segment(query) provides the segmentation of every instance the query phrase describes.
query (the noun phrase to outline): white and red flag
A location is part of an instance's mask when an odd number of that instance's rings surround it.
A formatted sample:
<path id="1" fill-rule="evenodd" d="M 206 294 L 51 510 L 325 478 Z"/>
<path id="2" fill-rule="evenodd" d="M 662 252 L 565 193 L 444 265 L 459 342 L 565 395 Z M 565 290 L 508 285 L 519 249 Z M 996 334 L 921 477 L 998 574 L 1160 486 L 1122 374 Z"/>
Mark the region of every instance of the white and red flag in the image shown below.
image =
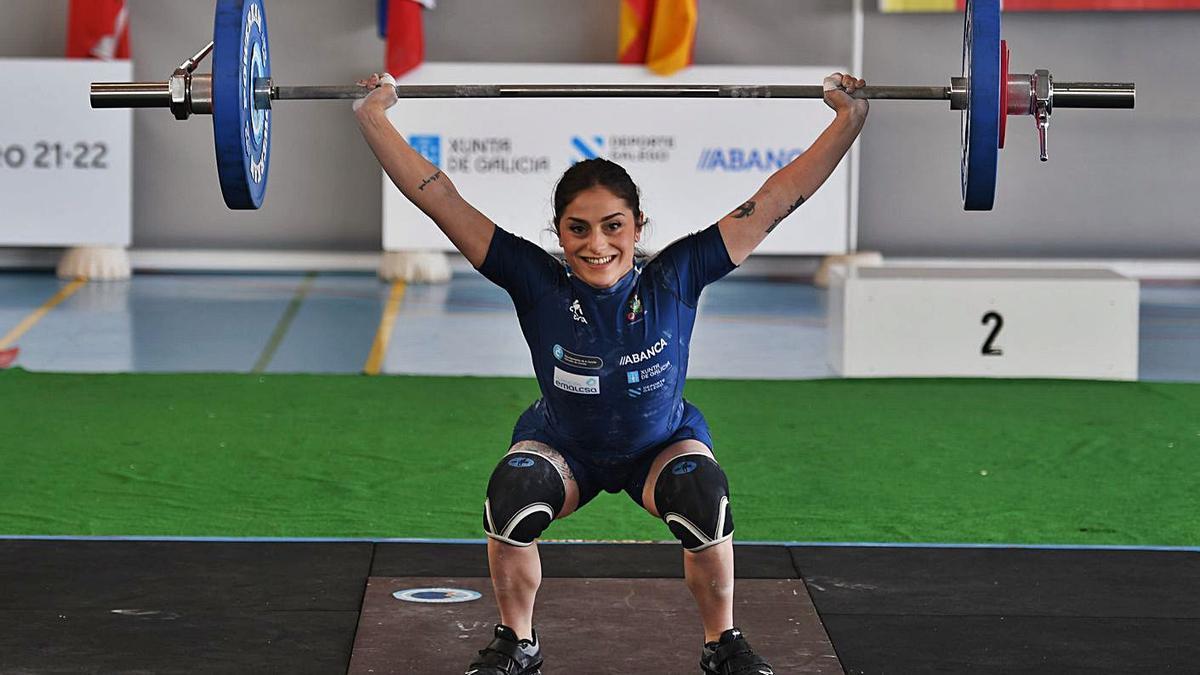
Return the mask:
<path id="1" fill-rule="evenodd" d="M 68 30 L 66 52 L 67 58 L 90 58 L 108 60 L 130 58 L 128 11 L 124 0 L 70 0 L 68 10 Z"/>
<path id="2" fill-rule="evenodd" d="M 386 36 L 387 42 L 386 71 L 397 78 L 421 64 L 424 59 L 423 10 L 434 8 L 435 0 L 382 0 L 386 5 Z"/>

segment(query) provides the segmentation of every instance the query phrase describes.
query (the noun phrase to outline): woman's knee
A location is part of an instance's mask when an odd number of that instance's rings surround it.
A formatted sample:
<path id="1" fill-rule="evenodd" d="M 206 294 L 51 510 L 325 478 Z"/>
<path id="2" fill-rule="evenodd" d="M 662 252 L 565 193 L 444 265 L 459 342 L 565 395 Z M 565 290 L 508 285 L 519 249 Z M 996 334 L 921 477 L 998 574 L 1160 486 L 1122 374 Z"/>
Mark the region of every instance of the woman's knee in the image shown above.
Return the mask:
<path id="1" fill-rule="evenodd" d="M 526 442 L 515 445 L 494 469 L 488 484 L 484 512 L 484 530 L 491 539 L 518 546 L 528 546 L 536 540 L 555 518 L 567 515 L 578 504 L 578 489 L 561 454 L 542 444 Z"/>
<path id="2" fill-rule="evenodd" d="M 661 465 L 661 469 L 652 477 L 653 483 L 647 486 L 653 497 L 647 501 L 647 509 L 662 518 L 672 532 L 681 542 L 686 550 L 698 552 L 728 540 L 732 537 L 734 526 L 729 501 L 729 488 L 726 474 L 707 449 L 701 445 L 701 449 L 694 448 L 671 453 Z"/>

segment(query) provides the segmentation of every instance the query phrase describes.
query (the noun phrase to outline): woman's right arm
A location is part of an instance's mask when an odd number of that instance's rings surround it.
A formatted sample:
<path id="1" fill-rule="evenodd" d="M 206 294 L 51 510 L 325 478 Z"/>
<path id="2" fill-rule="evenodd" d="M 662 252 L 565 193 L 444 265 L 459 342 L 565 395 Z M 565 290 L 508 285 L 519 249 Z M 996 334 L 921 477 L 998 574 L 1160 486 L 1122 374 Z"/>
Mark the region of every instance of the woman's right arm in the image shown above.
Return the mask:
<path id="1" fill-rule="evenodd" d="M 397 101 L 394 86 L 385 83 L 380 86 L 378 76 L 362 82 L 369 87 L 376 87 L 369 96 L 356 102 L 354 108 L 356 117 L 362 133 L 384 170 L 399 190 L 437 225 L 474 267 L 479 268 L 484 262 L 495 228 L 494 223 L 463 199 L 449 178 L 444 173 L 411 147 L 388 119 L 387 110 Z"/>

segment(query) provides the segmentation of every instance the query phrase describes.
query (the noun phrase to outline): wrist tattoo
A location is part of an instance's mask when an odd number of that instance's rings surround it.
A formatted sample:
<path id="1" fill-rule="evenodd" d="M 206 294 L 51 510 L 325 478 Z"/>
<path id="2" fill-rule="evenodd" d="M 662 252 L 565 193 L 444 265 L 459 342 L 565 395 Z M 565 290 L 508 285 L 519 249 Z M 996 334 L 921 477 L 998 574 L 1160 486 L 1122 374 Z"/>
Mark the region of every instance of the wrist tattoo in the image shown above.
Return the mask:
<path id="1" fill-rule="evenodd" d="M 748 217 L 755 212 L 756 202 L 752 200 L 746 202 L 737 209 L 731 214 L 733 218 L 737 218 L 739 219 Z"/>
<path id="2" fill-rule="evenodd" d="M 766 231 L 769 235 L 778 225 L 783 220 L 805 202 L 807 199 L 803 196 L 799 196 L 797 200 L 788 208 L 786 212 L 775 220 Z"/>
<path id="3" fill-rule="evenodd" d="M 440 170 L 428 178 L 427 178 L 422 181 L 417 190 L 423 191 L 427 185 L 440 179 L 443 175 Z"/>

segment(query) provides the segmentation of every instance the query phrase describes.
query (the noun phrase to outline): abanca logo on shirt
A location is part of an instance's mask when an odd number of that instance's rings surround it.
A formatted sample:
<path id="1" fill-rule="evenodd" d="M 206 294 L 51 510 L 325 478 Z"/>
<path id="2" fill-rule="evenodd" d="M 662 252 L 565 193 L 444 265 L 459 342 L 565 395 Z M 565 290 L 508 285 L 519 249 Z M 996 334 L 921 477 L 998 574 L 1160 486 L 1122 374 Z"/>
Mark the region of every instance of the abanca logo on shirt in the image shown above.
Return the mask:
<path id="1" fill-rule="evenodd" d="M 622 366 L 639 363 L 645 361 L 658 355 L 666 347 L 667 343 L 664 338 L 661 338 L 650 347 L 640 352 L 621 356 L 618 365 Z"/>
<path id="2" fill-rule="evenodd" d="M 571 393 L 593 395 L 598 395 L 600 392 L 600 384 L 599 377 L 595 376 L 591 376 L 579 375 L 567 372 L 555 367 L 554 372 L 554 385 L 558 388 Z"/>

